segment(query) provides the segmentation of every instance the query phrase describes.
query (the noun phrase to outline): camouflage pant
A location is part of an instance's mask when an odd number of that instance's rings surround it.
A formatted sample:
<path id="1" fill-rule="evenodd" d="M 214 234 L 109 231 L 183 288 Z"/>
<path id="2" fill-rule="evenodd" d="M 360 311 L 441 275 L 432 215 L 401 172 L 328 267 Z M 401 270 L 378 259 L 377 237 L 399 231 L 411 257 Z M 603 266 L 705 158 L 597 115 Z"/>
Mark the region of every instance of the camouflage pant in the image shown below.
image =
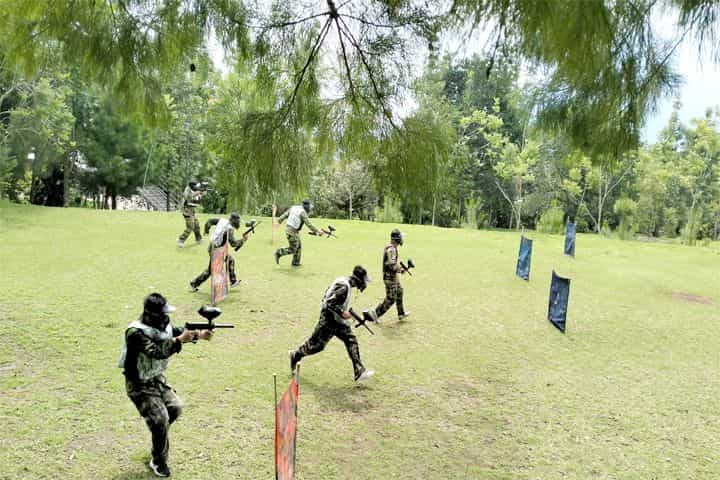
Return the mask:
<path id="1" fill-rule="evenodd" d="M 181 242 L 185 242 L 192 232 L 194 232 L 196 240 L 201 240 L 202 236 L 201 235 L 200 226 L 197 219 L 194 215 L 192 216 L 184 216 L 185 223 L 186 227 L 182 234 L 179 236 L 178 241 Z"/>
<path id="2" fill-rule="evenodd" d="M 286 232 L 286 236 L 288 241 L 289 246 L 286 248 L 282 248 L 277 251 L 280 257 L 291 254 L 293 254 L 293 258 L 292 263 L 293 266 L 299 266 L 301 261 L 301 253 L 302 249 L 300 236 L 300 232 Z"/>
<path id="3" fill-rule="evenodd" d="M 126 390 L 128 395 L 145 421 L 152 435 L 152 457 L 156 465 L 167 465 L 169 446 L 169 427 L 181 414 L 183 406 L 182 402 L 171 387 L 165 383 L 165 378 L 159 377 L 148 382 L 140 383 L 126 381 Z"/>
<path id="4" fill-rule="evenodd" d="M 211 268 L 212 266 L 210 262 L 207 268 L 202 272 L 193 280 L 189 283 L 194 287 L 198 287 L 211 276 Z M 229 279 L 231 284 L 235 283 L 237 279 L 235 271 L 235 264 L 234 257 L 228 254 L 227 261 L 227 267 L 229 275 Z"/>
<path id="5" fill-rule="evenodd" d="M 309 339 L 297 349 L 296 358 L 297 362 L 305 356 L 312 355 L 323 350 L 328 342 L 335 336 L 344 343 L 349 356 L 352 362 L 355 376 L 356 379 L 365 369 L 361 362 L 357 338 L 352 331 L 350 326 L 335 319 L 331 313 L 322 312 L 318 323 Z"/>
<path id="6" fill-rule="evenodd" d="M 399 281 L 395 280 L 388 280 L 384 280 L 386 291 L 386 297 L 375 309 L 377 317 L 381 316 L 395 303 L 397 307 L 398 315 L 404 315 L 403 294 L 403 290 Z"/>

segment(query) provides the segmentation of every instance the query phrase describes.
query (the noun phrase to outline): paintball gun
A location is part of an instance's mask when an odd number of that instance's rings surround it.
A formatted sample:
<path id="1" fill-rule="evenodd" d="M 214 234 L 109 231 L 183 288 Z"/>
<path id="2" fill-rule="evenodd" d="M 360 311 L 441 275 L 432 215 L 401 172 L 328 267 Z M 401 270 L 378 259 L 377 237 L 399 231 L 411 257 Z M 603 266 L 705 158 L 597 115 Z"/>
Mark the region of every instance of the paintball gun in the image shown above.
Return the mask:
<path id="1" fill-rule="evenodd" d="M 195 323 L 191 322 L 185 323 L 185 329 L 190 330 L 213 330 L 217 328 L 234 328 L 234 325 L 230 324 L 217 324 L 212 321 L 222 314 L 222 310 L 216 307 L 212 307 L 204 304 L 198 311 L 198 313 L 207 320 L 207 323 Z"/>
<path id="2" fill-rule="evenodd" d="M 247 227 L 247 229 L 243 234 L 243 236 L 248 234 L 251 233 L 255 234 L 255 227 L 261 223 L 263 222 L 254 220 L 256 219 L 252 219 L 245 223 L 245 227 Z"/>
<path id="3" fill-rule="evenodd" d="M 328 226 L 327 230 L 323 228 L 318 229 L 329 238 L 330 237 L 338 238 L 335 234 L 336 228 L 332 225 L 328 225 Z M 313 232 L 309 232 L 310 235 L 319 235 Z"/>
<path id="4" fill-rule="evenodd" d="M 408 258 L 407 263 L 407 265 L 406 265 L 402 262 L 400 262 L 401 267 L 410 275 L 412 276 L 412 274 L 410 271 L 410 269 L 415 268 L 415 265 L 412 259 Z"/>
<path id="5" fill-rule="evenodd" d="M 356 322 L 355 328 L 362 326 L 366 328 L 370 333 L 374 335 L 374 333 L 365 322 L 369 321 L 373 321 L 368 312 L 366 311 L 363 312 L 363 316 L 362 318 L 350 307 L 349 312 Z"/>
<path id="6" fill-rule="evenodd" d="M 362 325 L 372 334 L 374 335 L 374 332 L 366 325 L 366 321 L 373 321 L 369 314 L 363 316 L 366 318 L 362 318 L 350 307 L 349 312 L 350 314 L 356 322 L 355 329 Z M 329 310 L 342 319 L 342 309 L 339 307 L 334 307 Z"/>
<path id="7" fill-rule="evenodd" d="M 245 226 L 249 228 L 243 233 L 243 236 L 247 235 L 250 233 L 255 233 L 255 227 L 261 223 L 261 221 L 257 221 L 253 219 L 245 223 Z M 238 246 L 233 250 L 238 251 L 240 247 L 240 246 Z"/>

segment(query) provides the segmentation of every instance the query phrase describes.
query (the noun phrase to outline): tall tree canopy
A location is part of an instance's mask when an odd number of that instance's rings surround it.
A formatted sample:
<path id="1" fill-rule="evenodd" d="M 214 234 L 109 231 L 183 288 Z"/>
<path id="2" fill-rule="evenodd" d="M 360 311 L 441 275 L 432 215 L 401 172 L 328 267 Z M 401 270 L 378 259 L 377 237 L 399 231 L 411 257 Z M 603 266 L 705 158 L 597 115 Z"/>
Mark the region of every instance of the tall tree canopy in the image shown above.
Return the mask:
<path id="1" fill-rule="evenodd" d="M 717 60 L 720 55 L 717 39 L 720 4 L 707 0 L 455 0 L 447 3 L 412 0 L 360 0 L 304 2 L 248 2 L 240 0 L 194 0 L 174 1 L 127 0 L 48 2 L 3 0 L 0 12 L 0 32 L 7 67 L 32 74 L 44 63 L 49 46 L 60 53 L 66 64 L 75 65 L 85 78 L 112 85 L 130 110 L 142 111 L 151 123 L 171 122 L 171 109 L 163 94 L 169 76 L 176 74 L 177 62 L 189 64 L 197 55 L 209 35 L 214 35 L 228 50 L 240 74 L 252 79 L 264 102 L 251 102 L 233 118 L 236 132 L 222 141 L 227 171 L 234 170 L 235 185 L 268 193 L 282 186 L 307 186 L 308 176 L 292 173 L 309 169 L 318 156 L 350 155 L 361 160 L 372 160 L 379 150 L 373 143 L 391 140 L 396 146 L 404 128 L 398 111 L 407 110 L 402 101 L 419 57 L 436 52 L 441 34 L 468 24 L 492 32 L 486 51 L 489 58 L 486 74 L 508 59 L 527 63 L 545 78 L 535 111 L 540 125 L 564 133 L 573 148 L 581 148 L 593 161 L 614 160 L 638 144 L 641 125 L 660 97 L 675 88 L 679 79 L 670 66 L 678 45 L 694 36 Z M 659 35 L 652 19 L 662 14 L 677 25 L 677 31 L 670 39 Z M 247 152 L 254 154 L 253 162 L 264 167 L 253 168 Z M 388 170 L 404 162 L 387 162 Z"/>

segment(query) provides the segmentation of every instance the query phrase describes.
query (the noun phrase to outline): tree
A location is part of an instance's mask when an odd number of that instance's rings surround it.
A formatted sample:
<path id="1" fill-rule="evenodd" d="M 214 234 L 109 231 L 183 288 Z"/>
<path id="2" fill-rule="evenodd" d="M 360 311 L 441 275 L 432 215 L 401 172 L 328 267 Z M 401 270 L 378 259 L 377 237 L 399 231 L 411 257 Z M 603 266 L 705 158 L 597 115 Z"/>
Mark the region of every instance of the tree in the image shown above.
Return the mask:
<path id="1" fill-rule="evenodd" d="M 350 219 L 354 218 L 369 219 L 373 217 L 378 200 L 374 187 L 374 180 L 363 164 L 359 162 L 345 161 L 331 166 L 322 170 L 318 175 L 314 177 L 310 191 L 311 197 L 315 203 L 316 212 L 321 216 L 338 217 L 345 216 Z"/>
<path id="2" fill-rule="evenodd" d="M 689 245 L 694 245 L 701 227 L 701 221 L 704 211 L 714 199 L 720 197 L 720 131 L 718 131 L 718 121 L 720 115 L 713 117 L 710 111 L 705 119 L 692 119 L 690 128 L 685 131 L 686 144 L 686 150 L 679 165 L 679 172 L 682 186 L 687 190 L 690 204 L 687 209 L 687 216 L 686 225 L 683 231 L 683 241 Z"/>
<path id="3" fill-rule="evenodd" d="M 476 152 L 471 151 L 473 161 L 482 165 L 487 164 L 491 165 L 495 176 L 493 180 L 498 190 L 509 204 L 511 212 L 509 225 L 512 226 L 513 220 L 516 220 L 516 228 L 520 229 L 522 221 L 522 205 L 526 194 L 525 187 L 535 179 L 531 168 L 538 162 L 540 147 L 537 142 L 530 141 L 520 145 L 513 143 L 502 131 L 503 121 L 498 115 L 500 108 L 499 101 L 496 100 L 491 113 L 483 110 L 476 110 L 470 116 L 462 118 L 460 122 L 463 140 L 466 144 L 480 138 L 486 142 L 481 150 Z"/>
<path id="4" fill-rule="evenodd" d="M 7 132 L 8 140 L 18 159 L 33 159 L 30 167 L 32 178 L 30 197 L 31 203 L 54 206 L 63 206 L 65 202 L 65 192 L 64 173 L 68 167 L 68 155 L 73 143 L 71 136 L 74 119 L 69 104 L 70 89 L 67 84 L 67 76 L 41 77 L 31 88 L 23 89 L 19 94 L 19 107 L 10 111 Z M 24 172 L 25 164 L 20 168 Z"/>
<path id="5" fill-rule="evenodd" d="M 66 63 L 77 65 L 85 77 L 113 87 L 126 98 L 127 109 L 141 110 L 152 123 L 169 122 L 171 112 L 163 97 L 164 85 L 178 62 L 188 64 L 199 51 L 207 34 L 214 33 L 236 58 L 239 69 L 255 78 L 263 91 L 277 96 L 271 110 L 260 112 L 244 126 L 258 125 L 245 143 L 259 148 L 298 132 L 337 132 L 336 145 L 358 143 L 357 138 L 387 139 L 402 123 L 393 111 L 410 82 L 414 53 L 425 48 L 433 58 L 441 32 L 468 22 L 489 27 L 494 35 L 487 52 L 489 73 L 507 57 L 550 73 L 538 96 L 537 111 L 541 126 L 566 134 L 573 148 L 580 148 L 595 162 L 620 158 L 621 153 L 637 147 L 641 124 L 660 96 L 672 90 L 679 80 L 669 66 L 680 43 L 695 35 L 717 55 L 716 22 L 720 8 L 714 1 L 676 0 L 661 3 L 653 0 L 528 2 L 523 0 L 455 0 L 447 4 L 406 0 L 362 0 L 340 3 L 327 0 L 321 9 L 307 13 L 304 4 L 285 2 L 257 3 L 220 0 L 190 0 L 183 2 L 149 2 L 141 1 L 52 3 L 5 0 L 0 15 L 0 34 L 8 47 L 10 63 L 29 73 L 36 69 L 49 45 L 56 45 Z M 259 160 L 268 166 L 302 164 L 303 170 L 313 171 L 306 144 L 297 137 L 282 148 L 269 150 Z M 659 36 L 650 19 L 665 7 L 681 29 L 668 42 Z M 259 176 L 261 191 L 270 191 L 272 182 Z M 334 93 L 333 98 L 320 98 L 322 89 Z M 345 128 L 352 124 L 365 128 Z M 355 121 L 361 114 L 365 122 Z"/>
<path id="6" fill-rule="evenodd" d="M 105 197 L 101 205 L 105 208 L 117 209 L 117 197 L 131 195 L 141 183 L 144 169 L 143 133 L 136 122 L 119 115 L 115 100 L 109 95 L 104 95 L 100 92 L 80 111 L 78 135 L 78 147 L 79 155 L 91 169 L 82 177 L 82 186 L 86 193 Z"/>

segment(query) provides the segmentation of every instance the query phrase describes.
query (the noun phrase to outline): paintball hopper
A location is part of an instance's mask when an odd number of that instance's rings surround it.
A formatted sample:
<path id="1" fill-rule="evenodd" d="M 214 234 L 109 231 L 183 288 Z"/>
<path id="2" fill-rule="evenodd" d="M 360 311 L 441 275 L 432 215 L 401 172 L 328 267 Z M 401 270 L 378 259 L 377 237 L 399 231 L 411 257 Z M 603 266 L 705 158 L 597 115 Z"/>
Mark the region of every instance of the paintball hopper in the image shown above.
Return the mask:
<path id="1" fill-rule="evenodd" d="M 185 324 L 185 329 L 190 330 L 208 330 L 234 328 L 234 325 L 230 324 L 216 324 L 212 321 L 223 313 L 220 308 L 204 305 L 196 312 L 208 321 L 205 323 L 199 323 L 189 322 Z"/>
<path id="2" fill-rule="evenodd" d="M 412 276 L 410 269 L 415 268 L 415 264 L 411 258 L 407 258 L 407 264 L 400 262 L 400 264 L 405 271 L 410 275 Z"/>
<path id="3" fill-rule="evenodd" d="M 260 224 L 261 222 L 254 219 L 251 219 L 244 224 L 247 229 L 244 234 L 253 233 L 254 235 L 256 226 Z"/>
<path id="4" fill-rule="evenodd" d="M 207 305 L 204 305 L 196 312 L 210 322 L 212 322 L 216 318 L 222 314 L 222 310 L 220 308 Z"/>
<path id="5" fill-rule="evenodd" d="M 335 235 L 336 229 L 333 225 L 328 225 L 327 229 L 325 232 L 328 237 L 330 237 L 339 238 Z"/>

